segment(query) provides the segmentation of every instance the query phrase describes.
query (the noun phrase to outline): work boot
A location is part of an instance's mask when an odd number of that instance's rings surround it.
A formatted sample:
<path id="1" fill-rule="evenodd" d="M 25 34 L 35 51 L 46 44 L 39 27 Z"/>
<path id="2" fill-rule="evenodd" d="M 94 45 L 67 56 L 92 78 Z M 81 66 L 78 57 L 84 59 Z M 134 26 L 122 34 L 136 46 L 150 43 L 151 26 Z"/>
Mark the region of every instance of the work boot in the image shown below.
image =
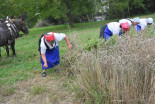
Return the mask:
<path id="1" fill-rule="evenodd" d="M 43 72 L 42 75 L 42 77 L 46 77 L 46 72 Z"/>

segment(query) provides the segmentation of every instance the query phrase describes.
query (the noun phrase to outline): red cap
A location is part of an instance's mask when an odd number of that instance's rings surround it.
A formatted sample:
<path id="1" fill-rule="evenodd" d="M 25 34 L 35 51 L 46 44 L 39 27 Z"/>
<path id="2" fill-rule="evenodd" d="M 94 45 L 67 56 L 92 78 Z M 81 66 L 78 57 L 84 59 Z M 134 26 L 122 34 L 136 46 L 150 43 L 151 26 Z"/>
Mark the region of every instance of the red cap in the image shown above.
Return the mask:
<path id="1" fill-rule="evenodd" d="M 125 31 L 129 31 L 129 23 L 127 22 L 125 23 L 121 23 L 122 29 Z"/>
<path id="2" fill-rule="evenodd" d="M 53 31 L 52 34 L 44 34 L 44 38 L 45 38 L 47 42 L 49 42 L 53 40 L 55 40 L 54 33 Z"/>

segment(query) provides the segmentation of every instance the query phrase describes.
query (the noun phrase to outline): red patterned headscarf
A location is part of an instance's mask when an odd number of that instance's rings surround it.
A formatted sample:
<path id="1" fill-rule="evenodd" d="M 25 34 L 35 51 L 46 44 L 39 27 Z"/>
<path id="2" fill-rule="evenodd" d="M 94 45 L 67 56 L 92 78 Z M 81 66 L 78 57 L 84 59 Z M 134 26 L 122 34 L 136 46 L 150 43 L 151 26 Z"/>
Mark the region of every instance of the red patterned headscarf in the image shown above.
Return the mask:
<path id="1" fill-rule="evenodd" d="M 122 29 L 125 31 L 129 31 L 129 23 L 127 22 L 125 23 L 121 23 Z"/>
<path id="2" fill-rule="evenodd" d="M 53 31 L 52 34 L 44 34 L 44 38 L 45 38 L 47 42 L 49 42 L 53 40 L 55 40 L 54 33 Z"/>

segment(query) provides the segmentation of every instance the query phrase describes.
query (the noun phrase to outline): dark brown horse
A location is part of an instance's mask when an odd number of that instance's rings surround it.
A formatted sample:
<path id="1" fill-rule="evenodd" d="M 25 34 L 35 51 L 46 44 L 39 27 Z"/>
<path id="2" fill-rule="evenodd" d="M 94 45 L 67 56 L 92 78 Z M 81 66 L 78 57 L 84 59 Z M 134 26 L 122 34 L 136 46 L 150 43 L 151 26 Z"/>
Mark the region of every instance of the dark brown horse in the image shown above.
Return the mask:
<path id="1" fill-rule="evenodd" d="M 19 33 L 21 30 L 24 34 L 28 34 L 29 32 L 27 27 L 26 26 L 24 19 L 12 19 L 12 20 L 8 18 L 5 20 L 1 20 L 0 23 L 0 47 L 4 47 L 3 46 L 6 48 L 7 56 L 9 56 L 9 50 L 8 46 L 10 45 L 14 56 L 16 56 L 15 49 L 15 39 L 19 37 Z M 1 56 L 1 48 L 0 50 L 0 58 Z"/>

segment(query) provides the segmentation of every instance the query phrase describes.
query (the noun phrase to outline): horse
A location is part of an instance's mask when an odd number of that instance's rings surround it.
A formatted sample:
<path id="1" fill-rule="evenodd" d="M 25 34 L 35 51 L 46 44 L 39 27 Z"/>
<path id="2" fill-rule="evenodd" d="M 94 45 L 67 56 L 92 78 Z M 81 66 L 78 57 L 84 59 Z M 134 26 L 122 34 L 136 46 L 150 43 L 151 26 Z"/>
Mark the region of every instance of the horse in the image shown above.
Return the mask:
<path id="1" fill-rule="evenodd" d="M 8 18 L 4 20 L 0 20 L 0 47 L 4 47 L 6 48 L 7 55 L 9 58 L 9 50 L 8 46 L 10 45 L 13 53 L 13 56 L 16 56 L 15 49 L 15 39 L 19 37 L 20 36 L 19 33 L 21 30 L 24 34 L 28 34 L 29 32 L 28 28 L 26 26 L 25 20 L 23 19 L 10 19 Z M 1 56 L 1 48 L 0 49 L 0 58 Z"/>

